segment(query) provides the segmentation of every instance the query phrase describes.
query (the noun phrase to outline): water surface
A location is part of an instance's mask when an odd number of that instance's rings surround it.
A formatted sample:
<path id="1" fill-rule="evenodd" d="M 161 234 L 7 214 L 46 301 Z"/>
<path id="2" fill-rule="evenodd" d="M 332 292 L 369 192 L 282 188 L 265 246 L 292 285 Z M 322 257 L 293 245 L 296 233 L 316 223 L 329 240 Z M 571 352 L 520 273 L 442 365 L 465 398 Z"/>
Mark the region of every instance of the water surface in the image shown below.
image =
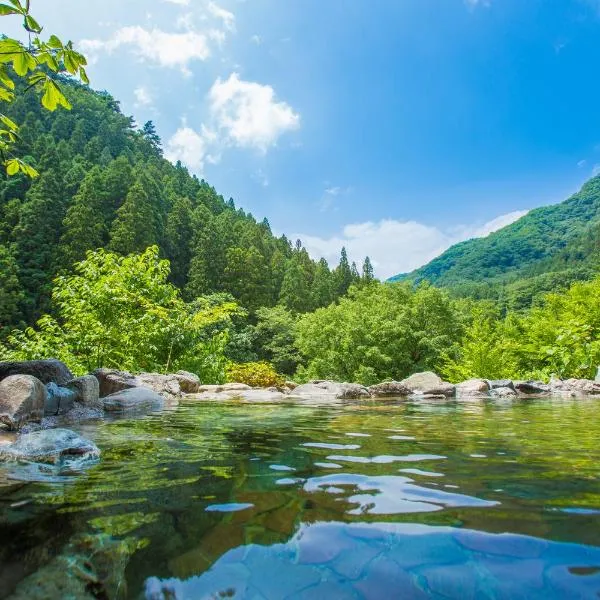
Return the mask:
<path id="1" fill-rule="evenodd" d="M 0 490 L 0 597 L 8 596 L 18 583 L 59 555 L 78 534 L 95 534 L 126 542 L 127 558 L 122 567 L 120 592 L 127 598 L 461 598 L 596 598 L 600 597 L 600 403 L 596 401 L 535 400 L 518 402 L 490 401 L 470 403 L 374 403 L 252 405 L 239 403 L 181 403 L 176 409 L 141 417 L 78 427 L 102 449 L 102 460 L 82 474 L 30 483 L 16 482 Z"/>

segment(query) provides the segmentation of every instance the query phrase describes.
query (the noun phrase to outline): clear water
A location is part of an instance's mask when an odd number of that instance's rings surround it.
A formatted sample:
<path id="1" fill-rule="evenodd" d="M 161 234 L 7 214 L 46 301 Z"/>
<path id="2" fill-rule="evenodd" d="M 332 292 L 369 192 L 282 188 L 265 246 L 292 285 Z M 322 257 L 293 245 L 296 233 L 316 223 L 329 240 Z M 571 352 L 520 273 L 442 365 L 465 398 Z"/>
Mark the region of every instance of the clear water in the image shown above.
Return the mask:
<path id="1" fill-rule="evenodd" d="M 192 599 L 201 598 L 377 598 L 538 599 L 600 598 L 600 401 L 537 400 L 525 402 L 429 403 L 374 403 L 259 405 L 228 403 L 181 404 L 175 409 L 144 417 L 83 426 L 78 429 L 97 443 L 103 451 L 102 460 L 82 475 L 0 488 L 0 596 L 8 596 L 18 583 L 60 554 L 76 534 L 100 534 L 126 542 L 127 556 L 121 564 L 119 593 L 128 598 Z"/>

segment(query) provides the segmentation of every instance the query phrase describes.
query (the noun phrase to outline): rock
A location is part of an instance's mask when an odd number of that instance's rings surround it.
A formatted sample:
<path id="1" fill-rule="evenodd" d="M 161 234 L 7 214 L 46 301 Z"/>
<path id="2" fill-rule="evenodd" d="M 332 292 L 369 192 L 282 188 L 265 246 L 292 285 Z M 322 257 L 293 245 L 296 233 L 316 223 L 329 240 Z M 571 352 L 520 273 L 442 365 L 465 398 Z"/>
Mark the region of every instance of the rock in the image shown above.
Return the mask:
<path id="1" fill-rule="evenodd" d="M 290 395 L 294 397 L 330 397 L 338 399 L 350 399 L 369 398 L 371 393 L 363 386 L 359 384 L 347 383 L 341 383 L 330 381 L 317 380 L 296 387 Z"/>
<path id="2" fill-rule="evenodd" d="M 9 445 L 0 447 L 0 457 L 6 459 L 31 461 L 52 464 L 56 464 L 65 457 L 71 457 L 96 458 L 100 455 L 100 451 L 94 443 L 80 436 L 72 430 L 57 428 L 59 429 L 48 429 L 20 435 L 15 442 Z"/>
<path id="3" fill-rule="evenodd" d="M 490 389 L 493 390 L 499 388 L 509 388 L 514 390 L 514 385 L 512 380 L 508 379 L 501 380 L 487 380 Z"/>
<path id="4" fill-rule="evenodd" d="M 284 386 L 289 389 L 292 390 L 293 390 L 298 387 L 298 384 L 296 382 L 292 381 L 285 381 L 285 382 Z"/>
<path id="5" fill-rule="evenodd" d="M 552 380 L 550 387 L 552 392 L 556 394 L 565 395 L 569 395 L 574 397 L 581 396 L 595 396 L 600 395 L 600 382 L 584 379 L 572 379 L 565 380 Z"/>
<path id="6" fill-rule="evenodd" d="M 497 387 L 490 390 L 490 396 L 500 398 L 518 397 L 516 391 L 511 387 Z"/>
<path id="7" fill-rule="evenodd" d="M 222 391 L 237 391 L 248 390 L 253 389 L 249 385 L 241 383 L 227 383 L 222 386 Z"/>
<path id="8" fill-rule="evenodd" d="M 458 398 L 471 397 L 482 397 L 487 396 L 489 389 L 487 381 L 480 379 L 470 379 L 456 385 L 456 395 Z"/>
<path id="9" fill-rule="evenodd" d="M 97 369 L 91 374 L 98 379 L 99 385 L 99 393 L 100 399 L 104 397 L 122 390 L 133 388 L 139 386 L 139 382 L 132 373 L 111 369 L 100 368 L 102 369 Z"/>
<path id="10" fill-rule="evenodd" d="M 371 396 L 376 397 L 404 397 L 410 395 L 411 390 L 402 383 L 395 381 L 388 381 L 370 386 L 368 390 Z"/>
<path id="11" fill-rule="evenodd" d="M 75 401 L 78 402 L 84 406 L 95 409 L 103 409 L 103 402 L 99 399 L 100 393 L 99 380 L 93 375 L 87 375 L 73 379 L 66 384 L 66 387 L 74 391 L 76 395 Z"/>
<path id="12" fill-rule="evenodd" d="M 174 375 L 168 375 L 153 373 L 141 373 L 134 377 L 138 385 L 152 390 L 164 397 L 168 399 L 177 398 L 182 395 L 179 379 Z"/>
<path id="13" fill-rule="evenodd" d="M 235 400 L 249 402 L 274 402 L 281 401 L 289 396 L 275 389 L 250 389 L 237 391 L 233 390 L 227 391 L 207 391 L 196 394 L 187 395 L 185 400 L 213 401 L 217 400 L 222 401 L 228 401 Z"/>
<path id="14" fill-rule="evenodd" d="M 73 375 L 65 364 L 56 359 L 49 359 L 45 360 L 15 361 L 0 362 L 0 381 L 11 375 L 15 375 L 20 374 L 33 376 L 45 384 L 52 382 L 63 385 L 73 378 Z"/>
<path id="15" fill-rule="evenodd" d="M 186 394 L 190 394 L 197 393 L 200 386 L 200 380 L 198 376 L 192 373 L 184 371 L 178 371 L 174 376 L 177 378 L 181 391 Z"/>
<path id="16" fill-rule="evenodd" d="M 165 400 L 161 396 L 151 389 L 144 387 L 135 387 L 122 390 L 109 395 L 103 398 L 104 410 L 112 412 L 130 411 L 141 410 L 154 410 L 163 406 Z"/>
<path id="17" fill-rule="evenodd" d="M 537 395 L 549 393 L 551 390 L 550 386 L 538 381 L 528 380 L 526 381 L 515 381 L 514 386 L 515 390 L 520 393 L 530 395 Z"/>
<path id="18" fill-rule="evenodd" d="M 432 372 L 423 372 L 414 374 L 400 382 L 414 394 L 425 395 L 442 395 L 448 397 L 454 396 L 455 392 L 455 387 L 452 383 L 445 382 L 436 374 Z"/>
<path id="19" fill-rule="evenodd" d="M 446 400 L 447 396 L 443 394 L 436 394 L 429 393 L 425 394 L 420 394 L 412 395 L 408 398 L 415 401 L 430 400 Z"/>
<path id="20" fill-rule="evenodd" d="M 75 391 L 66 387 L 59 387 L 56 383 L 52 382 L 46 385 L 47 394 L 44 409 L 44 415 L 53 415 L 64 414 L 73 408 L 73 405 L 77 395 Z"/>
<path id="21" fill-rule="evenodd" d="M 17 429 L 29 421 L 40 422 L 44 414 L 44 409 L 46 398 L 46 388 L 40 380 L 33 376 L 25 374 L 19 375 L 9 375 L 0 382 L 0 422 L 6 425 L 11 429 Z"/>

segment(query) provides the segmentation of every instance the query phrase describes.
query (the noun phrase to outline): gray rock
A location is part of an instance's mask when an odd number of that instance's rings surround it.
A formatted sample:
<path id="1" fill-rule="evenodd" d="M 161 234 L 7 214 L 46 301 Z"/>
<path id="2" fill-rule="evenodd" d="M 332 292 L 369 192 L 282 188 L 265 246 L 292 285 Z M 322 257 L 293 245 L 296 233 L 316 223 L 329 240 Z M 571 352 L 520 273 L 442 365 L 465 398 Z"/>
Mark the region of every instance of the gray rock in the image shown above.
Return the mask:
<path id="1" fill-rule="evenodd" d="M 511 387 L 497 387 L 490 390 L 490 397 L 504 398 L 517 397 L 516 391 Z"/>
<path id="2" fill-rule="evenodd" d="M 63 385 L 73 378 L 73 375 L 65 364 L 56 359 L 49 359 L 45 360 L 13 361 L 0 362 L 0 381 L 11 375 L 15 375 L 20 374 L 33 376 L 45 384 L 52 382 Z"/>
<path id="3" fill-rule="evenodd" d="M 167 375 L 155 373 L 142 373 L 135 376 L 135 379 L 138 385 L 152 390 L 164 397 L 168 399 L 177 398 L 181 396 L 182 392 L 179 379 L 174 375 Z"/>
<path id="4" fill-rule="evenodd" d="M 105 410 L 111 412 L 119 412 L 145 410 L 151 411 L 161 408 L 164 404 L 164 398 L 154 391 L 144 387 L 134 387 L 119 391 L 104 397 L 103 400 Z"/>
<path id="5" fill-rule="evenodd" d="M 553 380 L 550 385 L 552 393 L 560 395 L 568 395 L 573 397 L 582 396 L 596 396 L 600 395 L 600 382 L 584 379 L 573 379 L 561 380 Z"/>
<path id="6" fill-rule="evenodd" d="M 33 376 L 24 374 L 25 375 L 10 375 L 0 382 L 0 422 L 6 425 L 11 429 L 17 429 L 29 421 L 40 422 L 44 414 L 44 409 L 46 398 L 46 388 L 40 380 Z"/>
<path id="7" fill-rule="evenodd" d="M 293 390 L 298 387 L 298 384 L 296 382 L 292 381 L 285 381 L 285 387 L 291 390 Z"/>
<path id="8" fill-rule="evenodd" d="M 508 379 L 504 379 L 500 380 L 486 380 L 491 390 L 499 388 L 509 388 L 514 390 L 514 385 L 512 380 Z"/>
<path id="9" fill-rule="evenodd" d="M 102 368 L 95 370 L 92 374 L 98 379 L 99 385 L 99 392 L 100 398 L 104 397 L 122 390 L 133 388 L 138 386 L 139 382 L 134 375 L 128 372 L 111 369 Z"/>
<path id="10" fill-rule="evenodd" d="M 367 388 L 359 384 L 349 383 L 341 383 L 330 381 L 317 380 L 296 387 L 291 394 L 291 396 L 303 398 L 308 397 L 329 397 L 337 399 L 352 399 L 369 398 L 370 394 Z"/>
<path id="11" fill-rule="evenodd" d="M 436 374 L 432 372 L 423 372 L 414 374 L 400 382 L 414 394 L 425 395 L 432 395 L 436 396 L 441 395 L 448 397 L 454 396 L 455 392 L 455 387 L 452 383 L 445 382 Z"/>
<path id="12" fill-rule="evenodd" d="M 24 434 L 19 436 L 15 442 L 6 446 L 0 446 L 0 458 L 12 460 L 20 460 L 53 464 L 57 464 L 61 459 L 69 457 L 96 458 L 100 455 L 100 451 L 94 443 L 80 436 L 73 431 L 66 429 L 48 429 Z"/>
<path id="13" fill-rule="evenodd" d="M 44 409 L 44 415 L 54 415 L 63 414 L 72 409 L 77 396 L 76 392 L 69 388 L 58 386 L 56 383 L 53 382 L 46 384 L 47 394 Z"/>
<path id="14" fill-rule="evenodd" d="M 486 397 L 490 389 L 486 380 L 480 379 L 470 379 L 456 385 L 456 395 L 458 398 L 471 397 Z"/>
<path id="15" fill-rule="evenodd" d="M 368 388 L 369 393 L 374 397 L 405 397 L 411 394 L 411 390 L 402 383 L 397 381 L 388 381 L 373 385 Z"/>
<path id="16" fill-rule="evenodd" d="M 99 380 L 93 375 L 87 375 L 73 379 L 66 384 L 67 387 L 75 392 L 76 396 L 75 400 L 86 407 L 94 409 L 103 409 L 103 403 L 100 399 L 99 394 L 100 396 Z"/>
<path id="17" fill-rule="evenodd" d="M 246 402 L 279 402 L 289 396 L 275 389 L 248 389 L 250 390 L 207 391 L 196 394 L 191 394 L 186 396 L 186 400 L 211 401 L 217 400 L 221 401 L 240 400 Z"/>
<path id="18" fill-rule="evenodd" d="M 535 395 L 546 394 L 550 392 L 551 390 L 550 386 L 538 381 L 529 380 L 525 381 L 514 381 L 514 387 L 517 392 L 528 395 Z"/>
<path id="19" fill-rule="evenodd" d="M 237 383 L 233 382 L 234 383 L 229 383 L 223 384 L 222 389 L 222 391 L 237 391 L 248 390 L 253 389 L 249 385 L 241 383 Z"/>
<path id="20" fill-rule="evenodd" d="M 199 389 L 200 385 L 200 380 L 198 376 L 192 373 L 180 370 L 174 375 L 177 379 L 179 383 L 180 388 L 182 393 L 188 394 L 197 393 Z"/>

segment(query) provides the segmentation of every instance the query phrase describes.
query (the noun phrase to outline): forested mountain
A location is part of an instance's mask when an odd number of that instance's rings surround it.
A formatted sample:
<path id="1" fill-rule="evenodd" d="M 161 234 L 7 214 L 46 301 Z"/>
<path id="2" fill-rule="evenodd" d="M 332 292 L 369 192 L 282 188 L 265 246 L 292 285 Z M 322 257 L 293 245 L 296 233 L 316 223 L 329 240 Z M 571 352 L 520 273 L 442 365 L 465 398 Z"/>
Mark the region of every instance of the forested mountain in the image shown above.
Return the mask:
<path id="1" fill-rule="evenodd" d="M 225 200 L 206 182 L 191 175 L 180 163 L 174 165 L 163 158 L 160 141 L 151 122 L 138 129 L 131 118 L 120 113 L 119 103 L 106 93 L 97 93 L 76 83 L 64 81 L 63 88 L 72 105 L 72 110 L 45 111 L 33 93 L 18 94 L 16 101 L 7 108 L 7 115 L 22 124 L 21 137 L 15 151 L 38 169 L 40 176 L 33 180 L 21 174 L 0 179 L 0 331 L 32 322 L 48 310 L 52 282 L 58 273 L 71 271 L 73 263 L 84 259 L 87 251 L 103 247 L 122 255 L 143 251 L 149 246 L 158 245 L 161 256 L 170 260 L 172 282 L 178 286 L 186 299 L 217 292 L 231 293 L 244 308 L 254 311 L 260 307 L 279 304 L 300 313 L 326 305 L 344 293 L 359 275 L 343 251 L 339 267 L 331 271 L 325 261 L 314 262 L 299 241 L 293 244 L 285 237 L 274 237 L 267 220 L 260 221 L 235 206 L 233 199 Z"/>
<path id="2" fill-rule="evenodd" d="M 568 287 L 573 281 L 587 279 L 595 274 L 600 263 L 600 175 L 588 181 L 580 191 L 562 203 L 533 210 L 519 220 L 484 238 L 473 239 L 455 245 L 426 265 L 406 275 L 395 276 L 392 280 L 428 281 L 438 286 L 450 288 L 457 295 L 501 300 L 508 308 L 523 308 L 529 305 L 533 297 L 541 292 Z"/>

